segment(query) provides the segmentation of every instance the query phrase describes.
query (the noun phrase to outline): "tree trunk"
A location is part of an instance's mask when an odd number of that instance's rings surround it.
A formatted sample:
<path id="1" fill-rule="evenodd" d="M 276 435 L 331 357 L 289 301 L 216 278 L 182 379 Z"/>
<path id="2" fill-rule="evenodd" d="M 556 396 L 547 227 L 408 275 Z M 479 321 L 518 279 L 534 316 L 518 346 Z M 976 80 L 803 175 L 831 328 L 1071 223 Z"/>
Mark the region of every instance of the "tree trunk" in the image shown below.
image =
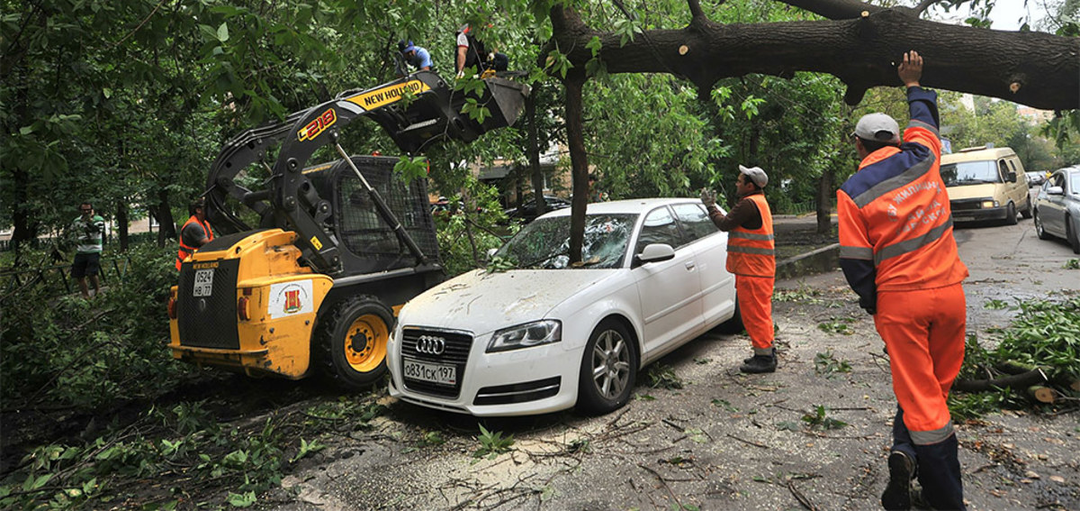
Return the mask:
<path id="1" fill-rule="evenodd" d="M 566 118 L 568 143 L 571 160 L 573 197 L 572 202 L 570 242 L 568 253 L 570 265 L 582 261 L 582 253 L 585 219 L 588 200 L 588 161 L 584 141 L 582 116 L 583 108 L 582 91 L 585 79 L 582 73 L 572 71 L 564 81 L 566 89 Z"/>
<path id="2" fill-rule="evenodd" d="M 533 195 L 536 201 L 536 216 L 543 215 L 546 211 L 546 202 L 543 198 L 543 177 L 539 160 L 540 151 L 539 144 L 539 134 L 538 121 L 536 115 L 536 94 L 535 90 L 526 100 L 525 108 L 528 121 L 528 154 L 532 187 L 534 191 Z"/>
<path id="3" fill-rule="evenodd" d="M 118 228 L 118 234 L 119 248 L 120 252 L 126 252 L 129 246 L 128 231 L 128 211 L 127 202 L 123 200 L 117 201 L 116 220 Z"/>
<path id="4" fill-rule="evenodd" d="M 816 214 L 817 222 L 816 232 L 819 234 L 827 234 L 831 232 L 831 198 L 834 191 L 833 185 L 834 179 L 834 170 L 830 167 L 825 169 L 819 179 L 818 186 Z"/>
<path id="5" fill-rule="evenodd" d="M 170 239 L 177 240 L 176 225 L 172 217 L 167 190 L 163 188 L 158 190 L 158 204 L 156 208 L 157 219 L 159 226 L 157 241 L 158 247 L 164 247 L 166 239 Z"/>
<path id="6" fill-rule="evenodd" d="M 915 49 L 926 59 L 921 83 L 926 86 L 995 97 L 1043 109 L 1080 109 L 1080 39 L 1035 32 L 1008 32 L 952 25 L 919 19 L 908 9 L 886 9 L 849 1 L 825 15 L 848 18 L 862 8 L 871 15 L 837 21 L 814 21 L 723 25 L 712 22 L 698 11 L 686 28 L 675 30 L 647 30 L 621 47 L 619 33 L 597 31 L 585 26 L 573 9 L 552 9 L 553 37 L 541 55 L 559 46 L 576 69 L 582 69 L 593 56 L 587 44 L 594 35 L 602 42 L 601 56 L 609 73 L 667 72 L 691 80 L 699 89 L 701 97 L 706 98 L 714 83 L 720 79 L 758 73 L 787 77 L 798 71 L 824 72 L 836 76 L 848 86 L 845 102 L 856 105 L 871 86 L 902 86 L 896 73 L 896 61 L 907 51 Z M 837 2 L 802 1 L 808 9 Z"/>
<path id="7" fill-rule="evenodd" d="M 11 243 L 14 250 L 18 254 L 24 242 L 28 242 L 36 238 L 37 234 L 35 229 L 36 223 L 31 221 L 27 198 L 29 183 L 29 175 L 24 171 L 16 168 L 12 170 L 15 193 L 15 198 L 12 216 L 13 228 Z"/>

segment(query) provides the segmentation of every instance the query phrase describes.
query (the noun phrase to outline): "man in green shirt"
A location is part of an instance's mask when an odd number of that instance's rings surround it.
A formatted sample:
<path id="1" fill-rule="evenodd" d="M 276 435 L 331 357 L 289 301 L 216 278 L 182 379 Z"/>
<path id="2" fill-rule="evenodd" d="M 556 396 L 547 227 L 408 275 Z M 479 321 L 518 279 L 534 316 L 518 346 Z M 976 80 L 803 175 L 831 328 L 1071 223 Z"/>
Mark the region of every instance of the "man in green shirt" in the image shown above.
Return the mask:
<path id="1" fill-rule="evenodd" d="M 94 289 L 94 296 L 100 295 L 100 286 L 98 276 L 100 264 L 100 256 L 103 249 L 104 219 L 100 216 L 95 214 L 93 207 L 90 202 L 85 202 L 80 205 L 81 215 L 72 222 L 70 230 L 77 241 L 76 253 L 72 267 L 72 276 L 76 278 L 83 297 L 88 300 L 90 296 L 86 280 L 87 275 Z"/>

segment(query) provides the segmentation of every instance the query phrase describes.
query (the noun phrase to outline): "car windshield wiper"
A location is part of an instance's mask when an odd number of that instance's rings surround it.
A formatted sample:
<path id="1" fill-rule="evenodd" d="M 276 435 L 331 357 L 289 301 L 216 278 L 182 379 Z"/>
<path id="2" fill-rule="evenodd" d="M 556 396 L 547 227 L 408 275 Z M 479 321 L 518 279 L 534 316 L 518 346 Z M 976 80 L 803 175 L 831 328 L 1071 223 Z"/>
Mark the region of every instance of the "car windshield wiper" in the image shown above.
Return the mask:
<path id="1" fill-rule="evenodd" d="M 557 257 L 566 255 L 567 256 L 569 255 L 568 250 L 555 253 L 544 258 L 530 263 L 518 266 L 518 268 L 533 268 L 543 264 Z"/>

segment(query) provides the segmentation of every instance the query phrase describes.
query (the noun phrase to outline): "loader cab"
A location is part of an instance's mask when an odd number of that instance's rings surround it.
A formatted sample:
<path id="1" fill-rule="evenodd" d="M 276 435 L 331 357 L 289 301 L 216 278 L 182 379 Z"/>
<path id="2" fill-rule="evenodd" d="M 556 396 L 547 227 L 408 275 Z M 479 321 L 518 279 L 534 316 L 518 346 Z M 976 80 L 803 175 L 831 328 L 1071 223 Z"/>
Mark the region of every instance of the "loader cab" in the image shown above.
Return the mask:
<path id="1" fill-rule="evenodd" d="M 417 267 L 418 262 L 410 250 L 396 235 L 393 227 L 379 213 L 372 199 L 350 167 L 342 160 L 304 169 L 304 173 L 320 196 L 330 201 L 334 213 L 328 220 L 330 232 L 335 234 L 343 249 L 341 254 L 342 276 L 355 275 Z M 417 179 L 408 183 L 392 171 L 398 158 L 371 156 L 352 156 L 351 160 L 386 203 L 405 231 L 419 246 L 429 261 L 435 262 L 439 260 L 436 231 L 429 209 L 425 179 Z"/>

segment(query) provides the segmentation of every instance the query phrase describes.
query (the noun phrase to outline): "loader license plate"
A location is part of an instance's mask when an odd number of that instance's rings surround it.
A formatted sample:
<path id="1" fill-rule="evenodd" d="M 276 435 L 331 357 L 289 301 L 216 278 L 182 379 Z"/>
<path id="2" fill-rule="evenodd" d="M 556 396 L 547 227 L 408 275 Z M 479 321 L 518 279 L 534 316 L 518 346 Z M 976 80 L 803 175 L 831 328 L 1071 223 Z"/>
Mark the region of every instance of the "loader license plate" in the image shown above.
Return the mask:
<path id="1" fill-rule="evenodd" d="M 201 269 L 196 271 L 193 292 L 193 296 L 196 297 L 211 296 L 213 283 L 214 269 Z"/>
<path id="2" fill-rule="evenodd" d="M 406 358 L 403 362 L 403 374 L 405 378 L 441 384 L 450 385 L 456 384 L 456 367 L 452 365 L 437 364 L 424 362 Z"/>

